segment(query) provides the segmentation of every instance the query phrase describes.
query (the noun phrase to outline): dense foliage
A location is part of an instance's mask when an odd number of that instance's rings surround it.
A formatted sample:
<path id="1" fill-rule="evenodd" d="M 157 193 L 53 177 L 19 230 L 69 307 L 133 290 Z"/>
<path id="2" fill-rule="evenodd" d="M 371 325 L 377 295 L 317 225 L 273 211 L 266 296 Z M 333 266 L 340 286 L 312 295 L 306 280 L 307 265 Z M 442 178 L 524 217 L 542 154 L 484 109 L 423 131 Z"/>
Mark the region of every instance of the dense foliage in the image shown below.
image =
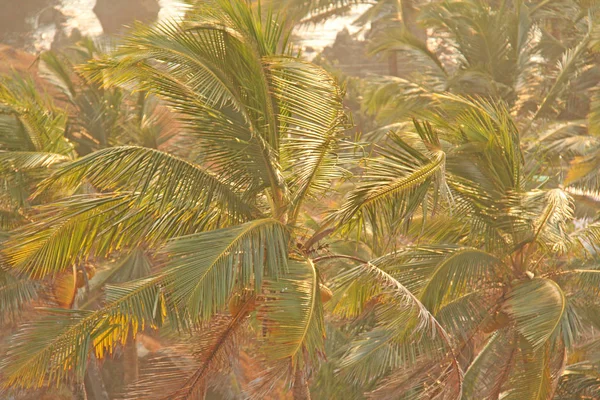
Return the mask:
<path id="1" fill-rule="evenodd" d="M 598 2 L 579 0 L 522 0 L 375 1 L 356 24 L 374 24 L 370 52 L 390 66 L 390 74 L 353 78 L 303 60 L 290 37 L 294 25 L 327 19 L 362 0 L 281 1 L 268 6 L 242 0 L 195 1 L 182 21 L 136 26 L 114 46 L 102 46 L 86 39 L 65 51 L 41 53 L 38 67 L 47 87 L 13 74 L 0 79 L 0 317 L 1 329 L 0 396 L 19 396 L 53 390 L 94 399 L 249 399 L 563 399 L 596 398 L 600 393 L 600 255 L 600 176 L 600 24 Z M 377 129 L 353 136 L 353 111 Z"/>

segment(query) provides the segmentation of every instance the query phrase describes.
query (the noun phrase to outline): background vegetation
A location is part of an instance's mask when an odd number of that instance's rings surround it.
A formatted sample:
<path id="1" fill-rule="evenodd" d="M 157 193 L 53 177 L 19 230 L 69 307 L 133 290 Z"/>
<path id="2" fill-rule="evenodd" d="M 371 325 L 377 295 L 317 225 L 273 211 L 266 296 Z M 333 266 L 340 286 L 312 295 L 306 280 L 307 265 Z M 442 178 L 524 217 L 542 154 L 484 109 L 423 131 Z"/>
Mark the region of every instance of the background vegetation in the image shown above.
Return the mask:
<path id="1" fill-rule="evenodd" d="M 149 25 L 137 24 L 112 46 L 85 38 L 62 50 L 42 53 L 36 63 L 43 82 L 12 73 L 0 79 L 0 394 L 3 398 L 174 399 L 583 399 L 600 397 L 600 265 L 599 259 L 600 160 L 600 4 L 593 0 L 522 0 L 373 1 L 356 23 L 368 31 L 367 54 L 387 69 L 387 74 L 352 74 L 326 55 L 306 62 L 292 41 L 292 28 L 344 13 L 360 0 L 291 0 L 259 3 L 242 0 L 192 1 L 183 20 Z"/>

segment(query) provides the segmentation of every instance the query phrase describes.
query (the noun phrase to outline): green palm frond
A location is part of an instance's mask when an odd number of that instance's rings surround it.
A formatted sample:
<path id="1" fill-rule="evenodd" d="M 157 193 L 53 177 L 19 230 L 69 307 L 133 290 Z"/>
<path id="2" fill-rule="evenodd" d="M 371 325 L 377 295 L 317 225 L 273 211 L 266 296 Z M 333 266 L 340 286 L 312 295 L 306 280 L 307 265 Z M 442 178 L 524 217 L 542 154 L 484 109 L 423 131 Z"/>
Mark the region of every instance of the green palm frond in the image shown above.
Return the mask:
<path id="1" fill-rule="evenodd" d="M 561 59 L 558 63 L 552 86 L 550 87 L 531 120 L 530 124 L 538 118 L 544 115 L 550 109 L 557 98 L 573 78 L 577 69 L 581 67 L 582 62 L 582 58 L 586 56 L 586 52 L 591 38 L 591 30 L 576 46 L 565 51 Z M 591 28 L 591 20 L 590 22 L 590 30 Z"/>
<path id="2" fill-rule="evenodd" d="M 415 57 L 424 71 L 418 71 L 423 74 L 430 74 L 443 85 L 444 81 L 448 74 L 444 66 L 436 54 L 429 49 L 424 41 L 416 37 L 404 27 L 393 27 L 380 32 L 379 37 L 375 37 L 371 46 L 371 52 L 375 54 L 382 52 L 393 51 L 405 51 L 407 56 L 414 56 L 410 62 L 415 62 Z"/>
<path id="3" fill-rule="evenodd" d="M 15 344 L 0 365 L 0 370 L 5 378 L 2 383 L 6 387 L 19 387 L 24 388 L 39 387 L 74 379 L 81 380 L 85 374 L 89 352 L 94 350 L 100 358 L 107 352 L 112 352 L 118 344 L 125 343 L 130 329 L 138 330 L 147 325 L 160 325 L 164 317 L 164 299 L 157 284 L 161 281 L 155 277 L 141 281 L 131 283 L 126 286 L 112 289 L 107 292 L 108 305 L 96 312 L 77 310 L 50 309 L 46 315 L 35 321 L 25 324 L 13 338 Z"/>
<path id="4" fill-rule="evenodd" d="M 236 314 L 229 316 L 222 315 L 214 317 L 207 326 L 198 329 L 185 345 L 176 353 L 158 360 L 153 360 L 150 366 L 142 370 L 142 376 L 125 390 L 124 394 L 117 397 L 122 400 L 143 398 L 148 399 L 173 399 L 183 400 L 192 399 L 201 394 L 216 380 L 214 376 L 231 368 L 232 360 L 239 356 L 238 349 L 245 326 L 245 321 L 251 305 L 255 300 L 255 296 L 249 296 L 239 308 Z M 160 385 L 161 391 L 156 391 L 156 385 Z M 188 353 L 178 354 L 184 351 Z"/>
<path id="5" fill-rule="evenodd" d="M 560 362 L 564 361 L 559 357 L 564 357 L 564 353 L 561 350 L 552 355 L 552 347 L 547 343 L 537 350 L 525 350 L 518 354 L 515 363 L 512 374 L 508 379 L 507 390 L 503 398 L 510 400 L 524 399 L 541 400 L 550 398 L 554 389 L 553 383 L 555 378 L 553 368 L 553 358 L 558 357 Z"/>
<path id="6" fill-rule="evenodd" d="M 574 200 L 568 193 L 561 189 L 552 189 L 545 193 L 546 206 L 534 225 L 535 232 L 534 239 L 540 239 L 543 244 L 549 246 L 553 251 L 560 252 L 565 252 L 570 244 L 570 238 L 567 232 L 567 224 L 573 220 L 574 216 Z"/>
<path id="7" fill-rule="evenodd" d="M 167 267 L 167 271 L 178 271 L 169 275 L 167 286 L 174 304 L 188 311 L 192 319 L 207 319 L 224 306 L 234 290 L 240 290 L 253 284 L 259 292 L 266 275 L 273 279 L 287 275 L 288 267 L 287 257 L 288 233 L 282 224 L 272 219 L 259 219 L 234 227 L 175 238 L 168 243 L 165 250 L 170 257 Z"/>
<path id="8" fill-rule="evenodd" d="M 15 74 L 9 79 L 3 76 L 0 80 L 0 148 L 4 150 L 42 152 L 55 153 L 69 156 L 73 150 L 73 146 L 65 139 L 65 133 L 67 126 L 67 116 L 65 112 L 56 107 L 48 97 L 39 94 L 32 80 L 22 78 Z"/>
<path id="9" fill-rule="evenodd" d="M 13 339 L 15 344 L 0 365 L 0 370 L 5 378 L 3 382 L 3 387 L 40 387 L 45 385 L 47 377 L 58 382 L 63 381 L 70 375 L 74 375 L 82 380 L 87 365 L 88 349 L 95 337 L 89 334 L 97 321 L 93 318 L 89 318 L 92 312 L 64 310 L 54 310 L 54 313 L 34 322 L 27 323 Z M 52 332 L 51 338 L 48 332 Z"/>
<path id="10" fill-rule="evenodd" d="M 75 368 L 78 377 L 85 371 L 88 352 L 94 350 L 99 358 L 113 351 L 117 345 L 126 341 L 130 330 L 136 332 L 147 327 L 160 327 L 166 320 L 175 325 L 187 325 L 189 321 L 196 322 L 201 319 L 208 319 L 222 309 L 238 282 L 248 282 L 254 267 L 259 274 L 266 269 L 272 277 L 286 269 L 287 240 L 282 238 L 283 228 L 276 220 L 258 220 L 247 225 L 180 238 L 167 246 L 174 256 L 163 271 L 151 277 L 118 285 L 111 285 L 106 288 L 107 305 L 94 312 L 65 311 L 25 326 L 15 339 L 19 344 L 2 365 L 1 371 L 7 377 L 3 384 L 22 387 L 39 386 L 46 384 L 46 378 L 51 382 L 62 381 L 70 377 Z M 54 325 L 60 327 L 52 337 L 47 337 L 48 327 Z M 259 268 L 257 260 L 262 260 L 268 268 Z M 197 253 L 197 248 L 205 248 L 204 252 Z M 181 285 L 181 279 L 186 279 L 185 285 Z M 194 251 L 189 254 L 192 243 Z M 252 252 L 242 252 L 252 248 Z"/>
<path id="11" fill-rule="evenodd" d="M 8 151 L 0 151 L 0 173 L 4 174 L 9 171 L 27 171 L 32 170 L 45 169 L 56 164 L 63 163 L 70 160 L 70 158 L 63 155 L 54 153 L 34 152 Z"/>
<path id="12" fill-rule="evenodd" d="M 264 284 L 270 294 L 266 296 L 266 300 L 259 310 L 259 318 L 263 319 L 267 330 L 267 340 L 265 350 L 266 358 L 272 360 L 291 360 L 293 370 L 299 369 L 304 370 L 318 363 L 323 354 L 323 344 L 325 333 L 318 272 L 311 261 L 289 260 L 288 265 L 289 272 L 277 281 L 271 279 Z"/>
<path id="13" fill-rule="evenodd" d="M 15 320 L 18 318 L 19 312 L 23 307 L 31 303 L 35 299 L 37 298 L 38 284 L 28 280 L 12 276 L 1 268 L 0 269 L 0 322 L 6 319 L 11 320 Z"/>
<path id="14" fill-rule="evenodd" d="M 434 315 L 443 306 L 443 302 L 452 300 L 468 291 L 476 290 L 497 278 L 505 267 L 501 260 L 490 254 L 474 248 L 460 248 L 453 252 L 438 265 L 428 279 L 427 283 L 420 292 L 419 299 Z"/>
<path id="15" fill-rule="evenodd" d="M 0 151 L 0 201 L 5 204 L 9 204 L 16 209 L 25 208 L 32 203 L 31 195 L 34 190 L 37 183 L 50 175 L 52 171 L 60 165 L 69 161 L 70 157 L 55 153 L 16 151 Z"/>
<path id="16" fill-rule="evenodd" d="M 331 185 L 331 181 L 344 176 L 344 171 L 340 165 L 344 160 L 339 144 L 343 137 L 343 130 L 347 127 L 346 118 L 342 105 L 343 94 L 331 76 L 322 69 L 306 62 L 291 58 L 272 57 L 264 60 L 269 72 L 275 98 L 279 101 L 282 112 L 279 119 L 282 138 L 281 153 L 283 163 L 289 170 L 288 175 L 292 207 L 291 215 L 295 218 L 305 198 L 313 196 L 315 192 L 323 194 Z"/>
<path id="17" fill-rule="evenodd" d="M 439 194 L 448 196 L 448 190 L 445 180 L 445 169 L 446 155 L 444 151 L 436 147 L 436 143 L 430 143 L 431 150 L 422 152 L 414 148 L 399 136 L 394 136 L 395 148 L 380 149 L 381 157 L 367 161 L 366 176 L 359 186 L 351 192 L 336 214 L 341 224 L 349 223 L 354 219 L 364 223 L 368 223 L 374 234 L 380 234 L 384 228 L 396 227 L 403 218 L 409 218 L 423 205 L 423 213 L 427 213 L 426 198 L 430 188 L 434 191 L 434 203 Z"/>
<path id="18" fill-rule="evenodd" d="M 518 350 L 512 341 L 510 332 L 504 331 L 497 331 L 486 341 L 485 345 L 479 352 L 477 356 L 472 362 L 464 375 L 462 400 L 474 399 L 481 396 L 491 398 L 498 397 L 502 391 L 502 387 L 508 376 L 510 370 L 514 365 Z"/>
<path id="19" fill-rule="evenodd" d="M 565 295 L 560 287 L 553 281 L 546 279 L 534 279 L 516 286 L 508 296 L 506 303 L 506 310 L 516 324 L 516 329 L 536 351 L 540 351 L 548 341 L 556 336 L 560 329 L 562 320 L 567 306 Z"/>
<path id="20" fill-rule="evenodd" d="M 125 195 L 103 195 L 84 199 L 77 198 L 40 208 L 40 220 L 17 229 L 5 245 L 3 252 L 9 265 L 19 272 L 38 279 L 61 272 L 70 267 L 83 257 L 89 257 L 93 248 L 97 254 L 119 248 L 107 232 L 115 233 L 121 231 L 127 231 L 142 219 L 130 210 L 131 200 Z M 102 234 L 104 234 L 104 243 L 94 242 Z M 130 224 L 118 226 L 128 217 Z"/>
<path id="21" fill-rule="evenodd" d="M 393 379 L 393 386 L 408 384 L 416 379 L 419 371 L 424 375 L 417 378 L 428 380 L 427 373 L 428 368 L 422 369 L 418 366 L 428 365 L 433 360 L 442 366 L 434 374 L 435 378 L 447 383 L 445 389 L 438 387 L 432 391 L 440 390 L 446 393 L 460 393 L 462 384 L 462 372 L 453 352 L 448 334 L 434 317 L 413 294 L 389 274 L 371 263 L 367 263 L 353 268 L 339 278 L 343 286 L 359 281 L 374 288 L 368 296 L 374 300 L 373 310 L 377 323 L 375 329 L 364 332 L 350 346 L 340 365 L 341 369 L 347 369 L 349 373 L 361 382 L 367 382 L 371 379 L 382 376 L 399 367 L 401 372 Z M 410 373 L 412 367 L 417 374 Z"/>
<path id="22" fill-rule="evenodd" d="M 112 58 L 97 62 L 89 67 L 92 78 L 96 80 L 104 79 L 104 85 L 136 82 L 140 90 L 155 94 L 166 101 L 169 106 L 177 112 L 178 119 L 191 135 L 204 145 L 204 156 L 207 163 L 213 164 L 233 181 L 241 181 L 258 191 L 265 185 L 275 188 L 281 187 L 274 152 L 278 149 L 277 122 L 272 100 L 268 94 L 267 79 L 260 56 L 248 51 L 248 46 L 219 26 L 189 29 L 173 24 L 163 24 L 153 28 L 141 27 L 126 39 Z M 244 65 L 246 68 L 232 69 L 226 65 Z M 197 77 L 190 81 L 189 76 Z"/>
<path id="23" fill-rule="evenodd" d="M 184 234 L 196 231 L 207 225 L 207 216 L 197 212 L 186 213 L 175 209 L 161 215 L 157 205 L 151 202 L 140 206 L 128 193 L 108 193 L 103 195 L 79 196 L 38 208 L 36 221 L 16 229 L 3 250 L 7 261 L 14 269 L 35 279 L 59 273 L 84 259 L 106 256 L 112 252 L 135 244 L 142 240 L 152 243 L 161 243 L 172 234 Z M 201 219 L 190 219 L 194 214 Z"/>
<path id="24" fill-rule="evenodd" d="M 169 238 L 220 227 L 222 215 L 214 210 L 207 211 L 205 203 L 166 207 L 161 198 L 147 199 L 143 200 L 131 193 L 126 191 L 118 193 L 106 193 L 94 195 L 80 195 L 36 208 L 37 214 L 34 221 L 15 230 L 2 251 L 12 268 L 35 279 L 40 279 L 48 275 L 54 275 L 85 259 L 107 256 L 113 252 L 135 246 L 142 242 L 151 245 L 160 246 Z"/>
<path id="25" fill-rule="evenodd" d="M 128 190 L 141 201 L 150 197 L 159 203 L 162 210 L 166 212 L 166 207 L 189 207 L 200 206 L 208 210 L 212 207 L 223 207 L 234 219 L 244 219 L 253 214 L 260 215 L 257 209 L 243 200 L 241 193 L 246 187 L 227 183 L 222 178 L 199 166 L 167 153 L 153 149 L 129 146 L 124 146 L 100 150 L 66 165 L 40 184 L 38 193 L 57 185 L 75 190 L 85 180 L 100 190 Z"/>

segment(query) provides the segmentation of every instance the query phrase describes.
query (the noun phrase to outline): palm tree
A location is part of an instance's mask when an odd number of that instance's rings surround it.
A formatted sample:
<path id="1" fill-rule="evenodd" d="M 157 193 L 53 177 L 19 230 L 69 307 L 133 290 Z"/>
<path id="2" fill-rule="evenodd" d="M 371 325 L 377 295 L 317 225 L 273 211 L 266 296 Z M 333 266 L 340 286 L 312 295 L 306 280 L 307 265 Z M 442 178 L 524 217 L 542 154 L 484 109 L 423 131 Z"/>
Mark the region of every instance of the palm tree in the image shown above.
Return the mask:
<path id="1" fill-rule="evenodd" d="M 573 362 L 574 349 L 595 338 L 598 277 L 596 246 L 599 228 L 596 221 L 576 230 L 574 224 L 574 198 L 552 180 L 540 181 L 545 169 L 535 161 L 536 152 L 523 153 L 519 133 L 506 108 L 483 100 L 443 95 L 443 107 L 414 125 L 414 129 L 389 133 L 385 147 L 376 148 L 375 156 L 366 162 L 364 181 L 351 191 L 336 215 L 353 237 L 359 234 L 370 247 L 373 260 L 356 262 L 337 277 L 334 312 L 361 322 L 353 324 L 358 333 L 335 362 L 349 383 L 370 387 L 375 398 L 393 398 L 402 392 L 406 398 L 533 399 L 564 398 L 568 390 L 577 388 L 582 395 L 599 384 L 593 376 L 595 357 L 581 352 L 580 359 Z M 431 316 L 427 323 L 417 324 L 396 311 L 400 305 L 411 306 L 414 313 Z M 438 358 L 430 358 L 432 343 L 423 332 L 437 332 Z"/>
<path id="2" fill-rule="evenodd" d="M 286 0 L 273 2 L 287 14 L 292 22 L 297 25 L 318 23 L 329 18 L 346 14 L 351 11 L 354 6 L 365 5 L 369 6 L 353 23 L 365 29 L 370 25 L 371 35 L 395 29 L 401 29 L 407 31 L 424 41 L 428 38 L 426 32 L 417 22 L 416 16 L 420 6 L 419 1 L 409 0 L 379 0 L 375 1 L 359 0 Z M 386 51 L 388 60 L 389 76 L 399 76 L 398 59 L 398 52 L 394 50 Z"/>
<path id="3" fill-rule="evenodd" d="M 157 95 L 173 110 L 188 138 L 189 154 L 188 160 L 151 148 L 124 146 L 99 150 L 65 165 L 38 186 L 36 196 L 59 186 L 70 195 L 36 210 L 31 223 L 14 231 L 2 252 L 10 273 L 37 281 L 51 278 L 83 262 L 142 247 L 155 249 L 154 259 L 159 265 L 150 277 L 106 288 L 106 304 L 99 310 L 54 310 L 46 317 L 24 326 L 8 356 L 1 362 L 4 387 L 32 387 L 84 376 L 90 350 L 101 358 L 141 329 L 166 325 L 189 330 L 211 321 L 198 341 L 206 350 L 190 375 L 170 376 L 173 390 L 166 398 L 187 398 L 204 392 L 215 372 L 226 368 L 227 355 L 235 348 L 236 338 L 246 329 L 249 310 L 258 307 L 252 319 L 263 327 L 260 340 L 269 352 L 261 352 L 270 365 L 265 375 L 284 377 L 292 382 L 295 398 L 308 398 L 307 382 L 311 368 L 319 363 L 324 333 L 319 271 L 310 258 L 314 241 L 302 223 L 306 200 L 324 195 L 334 178 L 343 177 L 343 132 L 347 121 L 341 105 L 342 93 L 331 77 L 320 68 L 295 58 L 277 16 L 263 18 L 244 1 L 217 1 L 205 6 L 184 25 L 168 23 L 151 28 L 139 25 L 114 53 L 87 65 L 85 77 L 106 87 L 135 85 L 136 90 Z M 231 298 L 242 299 L 229 315 L 223 314 Z M 274 381 L 256 380 L 268 386 Z"/>
<path id="4" fill-rule="evenodd" d="M 52 167 L 72 159 L 74 155 L 73 145 L 65 138 L 68 119 L 66 113 L 55 105 L 49 97 L 41 95 L 32 80 L 24 79 L 16 74 L 0 78 L 0 241 L 7 240 L 9 231 L 27 222 L 26 210 L 33 204 L 29 198 L 37 183 L 49 175 Z M 37 284 L 14 276 L 0 268 L 0 321 L 5 321 L 5 316 L 12 322 L 20 312 L 22 306 L 36 297 Z"/>
<path id="5" fill-rule="evenodd" d="M 582 117 L 571 111 L 585 109 L 589 99 L 585 95 L 595 85 L 598 75 L 591 49 L 594 26 L 594 7 L 567 1 L 582 17 L 577 19 L 570 14 L 566 15 L 547 2 L 529 6 L 520 1 L 491 2 L 471 1 L 455 1 L 431 4 L 421 10 L 420 17 L 421 23 L 432 32 L 435 43 L 427 43 L 404 29 L 391 29 L 383 32 L 373 43 L 372 52 L 400 51 L 407 56 L 403 59 L 416 71 L 407 78 L 378 77 L 368 91 L 365 104 L 384 123 L 396 123 L 436 102 L 431 100 L 431 94 L 448 92 L 468 96 L 478 96 L 506 102 L 518 118 L 517 123 L 538 129 L 544 128 L 540 121 L 546 119 L 574 120 Z M 564 29 L 565 37 L 559 43 L 543 28 L 549 21 L 557 21 L 569 25 L 569 29 Z M 570 88 L 576 88 L 583 98 L 567 94 L 575 92 Z"/>
<path id="6" fill-rule="evenodd" d="M 111 146 L 130 144 L 156 148 L 163 146 L 174 136 L 173 121 L 169 118 L 170 114 L 158 103 L 155 97 L 142 93 L 133 96 L 126 88 L 116 87 L 104 87 L 101 81 L 93 81 L 76 67 L 94 58 L 99 58 L 110 49 L 110 45 L 98 43 L 88 38 L 83 38 L 81 41 L 61 52 L 52 51 L 44 52 L 39 56 L 40 74 L 55 88 L 57 99 L 69 113 L 70 121 L 67 137 L 76 144 L 78 154 L 85 155 L 92 151 Z"/>

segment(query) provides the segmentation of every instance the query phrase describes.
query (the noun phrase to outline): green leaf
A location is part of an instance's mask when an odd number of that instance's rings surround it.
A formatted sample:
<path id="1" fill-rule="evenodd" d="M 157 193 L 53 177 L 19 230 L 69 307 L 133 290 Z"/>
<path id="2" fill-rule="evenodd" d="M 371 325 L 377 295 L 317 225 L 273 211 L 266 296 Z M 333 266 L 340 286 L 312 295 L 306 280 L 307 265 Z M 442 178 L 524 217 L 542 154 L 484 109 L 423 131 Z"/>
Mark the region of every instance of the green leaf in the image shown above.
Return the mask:
<path id="1" fill-rule="evenodd" d="M 286 274 L 288 267 L 287 257 L 288 235 L 286 228 L 275 219 L 260 219 L 238 226 L 175 238 L 168 243 L 164 250 L 169 257 L 165 273 L 167 281 L 166 289 L 170 294 L 170 299 L 176 306 L 186 310 L 192 319 L 206 320 L 223 308 L 235 289 L 239 290 L 253 284 L 259 293 L 265 276 L 275 279 Z"/>
<path id="2" fill-rule="evenodd" d="M 516 329 L 529 343 L 537 351 L 556 335 L 560 328 L 562 319 L 566 309 L 566 298 L 561 288 L 553 281 L 546 279 L 534 279 L 517 285 L 509 294 L 505 304 L 507 312 L 516 323 Z"/>

